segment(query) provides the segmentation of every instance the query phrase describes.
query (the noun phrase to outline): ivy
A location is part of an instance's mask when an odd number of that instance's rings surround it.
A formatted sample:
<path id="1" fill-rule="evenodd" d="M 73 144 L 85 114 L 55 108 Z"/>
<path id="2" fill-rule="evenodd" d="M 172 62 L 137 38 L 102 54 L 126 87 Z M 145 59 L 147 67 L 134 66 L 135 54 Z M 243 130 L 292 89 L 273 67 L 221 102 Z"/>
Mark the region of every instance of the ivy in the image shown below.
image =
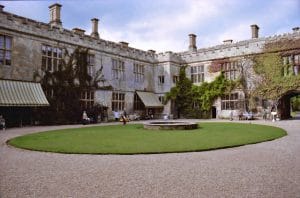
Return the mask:
<path id="1" fill-rule="evenodd" d="M 192 89 L 193 97 L 193 101 L 197 104 L 199 105 L 199 110 L 202 111 L 210 111 L 213 104 L 215 100 L 219 97 L 220 97 L 226 93 L 230 93 L 238 84 L 237 82 L 227 80 L 222 73 L 215 79 L 215 80 L 209 83 L 205 82 L 204 82 L 199 86 L 193 85 Z"/>
<path id="2" fill-rule="evenodd" d="M 293 72 L 287 72 L 287 68 L 291 66 L 287 65 L 283 65 L 282 59 L 279 53 L 271 52 L 272 53 L 267 53 L 259 55 L 255 58 L 254 67 L 256 74 L 262 78 L 257 83 L 257 85 L 254 91 L 254 94 L 263 98 L 272 100 L 277 101 L 288 92 L 295 90 L 300 89 L 300 75 L 296 75 L 290 74 Z"/>
<path id="3" fill-rule="evenodd" d="M 209 83 L 204 81 L 200 86 L 193 85 L 190 79 L 187 78 L 185 73 L 186 65 L 180 69 L 179 81 L 177 82 L 175 87 L 171 88 L 170 92 L 166 93 L 166 101 L 173 100 L 177 109 L 178 117 L 182 114 L 186 117 L 205 117 L 210 116 L 210 111 L 215 100 L 220 97 L 226 93 L 230 93 L 232 90 L 238 86 L 238 82 L 232 81 L 227 80 L 222 73 L 213 81 Z"/>

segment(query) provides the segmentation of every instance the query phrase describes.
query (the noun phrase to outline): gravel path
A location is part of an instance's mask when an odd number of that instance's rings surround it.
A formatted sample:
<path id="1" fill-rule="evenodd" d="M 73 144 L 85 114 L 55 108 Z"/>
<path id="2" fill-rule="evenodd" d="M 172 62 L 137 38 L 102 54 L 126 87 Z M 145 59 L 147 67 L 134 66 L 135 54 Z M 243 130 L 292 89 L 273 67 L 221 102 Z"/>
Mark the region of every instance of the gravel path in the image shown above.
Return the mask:
<path id="1" fill-rule="evenodd" d="M 259 123 L 274 125 L 281 127 L 288 131 L 288 136 L 272 141 L 228 149 L 217 150 L 213 151 L 172 154 L 134 155 L 93 155 L 61 154 L 36 152 L 18 149 L 9 146 L 4 142 L 13 137 L 37 131 L 78 126 L 32 127 L 27 127 L 0 131 L 0 198 L 15 197 L 52 197 L 128 197 L 132 198 L 137 197 L 185 197 L 261 197 L 300 197 L 300 120 L 273 122 L 255 121 Z"/>

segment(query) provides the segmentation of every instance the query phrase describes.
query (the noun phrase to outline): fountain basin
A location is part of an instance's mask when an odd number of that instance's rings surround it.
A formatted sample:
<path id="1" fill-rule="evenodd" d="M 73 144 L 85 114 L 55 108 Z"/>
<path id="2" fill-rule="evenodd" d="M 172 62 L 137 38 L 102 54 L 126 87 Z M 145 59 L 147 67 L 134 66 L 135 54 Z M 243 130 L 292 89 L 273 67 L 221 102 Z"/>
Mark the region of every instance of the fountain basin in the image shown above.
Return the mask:
<path id="1" fill-rule="evenodd" d="M 144 123 L 144 127 L 145 129 L 158 130 L 189 130 L 196 129 L 198 128 L 198 124 L 193 122 L 175 121 L 152 121 L 154 122 L 150 122 Z"/>

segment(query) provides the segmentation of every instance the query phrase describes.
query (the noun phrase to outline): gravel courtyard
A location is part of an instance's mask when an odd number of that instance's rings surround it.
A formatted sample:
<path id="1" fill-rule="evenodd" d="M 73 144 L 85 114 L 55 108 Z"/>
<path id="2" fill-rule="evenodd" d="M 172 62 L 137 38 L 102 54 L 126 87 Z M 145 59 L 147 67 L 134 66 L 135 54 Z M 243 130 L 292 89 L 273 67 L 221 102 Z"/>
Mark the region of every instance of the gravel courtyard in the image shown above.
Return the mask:
<path id="1" fill-rule="evenodd" d="M 300 120 L 274 122 L 256 121 L 258 123 L 278 126 L 285 129 L 289 134 L 285 137 L 272 141 L 228 149 L 200 152 L 173 154 L 136 155 L 94 155 L 60 154 L 29 151 L 15 148 L 7 145 L 6 140 L 19 135 L 45 130 L 83 126 L 26 127 L 0 131 L 0 198 L 15 197 L 107 197 L 189 197 L 300 197 Z"/>

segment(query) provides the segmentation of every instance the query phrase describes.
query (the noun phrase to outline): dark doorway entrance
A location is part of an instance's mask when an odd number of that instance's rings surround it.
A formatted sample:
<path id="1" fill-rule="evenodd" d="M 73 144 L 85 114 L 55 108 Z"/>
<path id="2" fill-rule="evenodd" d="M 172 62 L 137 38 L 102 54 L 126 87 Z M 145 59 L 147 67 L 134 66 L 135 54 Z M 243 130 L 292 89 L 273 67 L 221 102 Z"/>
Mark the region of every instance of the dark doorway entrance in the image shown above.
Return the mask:
<path id="1" fill-rule="evenodd" d="M 292 100 L 291 99 L 296 97 L 300 95 L 300 91 L 298 90 L 293 90 L 295 91 L 291 91 L 284 95 L 279 101 L 278 110 L 280 114 L 280 118 L 283 119 L 287 119 L 292 118 L 291 112 L 293 111 L 297 111 L 298 109 L 295 108 L 294 110 L 292 107 L 293 105 L 291 104 Z"/>
<path id="2" fill-rule="evenodd" d="M 212 117 L 213 119 L 216 118 L 216 113 L 217 115 L 216 108 L 217 107 L 213 106 L 211 112 L 212 110 Z"/>

